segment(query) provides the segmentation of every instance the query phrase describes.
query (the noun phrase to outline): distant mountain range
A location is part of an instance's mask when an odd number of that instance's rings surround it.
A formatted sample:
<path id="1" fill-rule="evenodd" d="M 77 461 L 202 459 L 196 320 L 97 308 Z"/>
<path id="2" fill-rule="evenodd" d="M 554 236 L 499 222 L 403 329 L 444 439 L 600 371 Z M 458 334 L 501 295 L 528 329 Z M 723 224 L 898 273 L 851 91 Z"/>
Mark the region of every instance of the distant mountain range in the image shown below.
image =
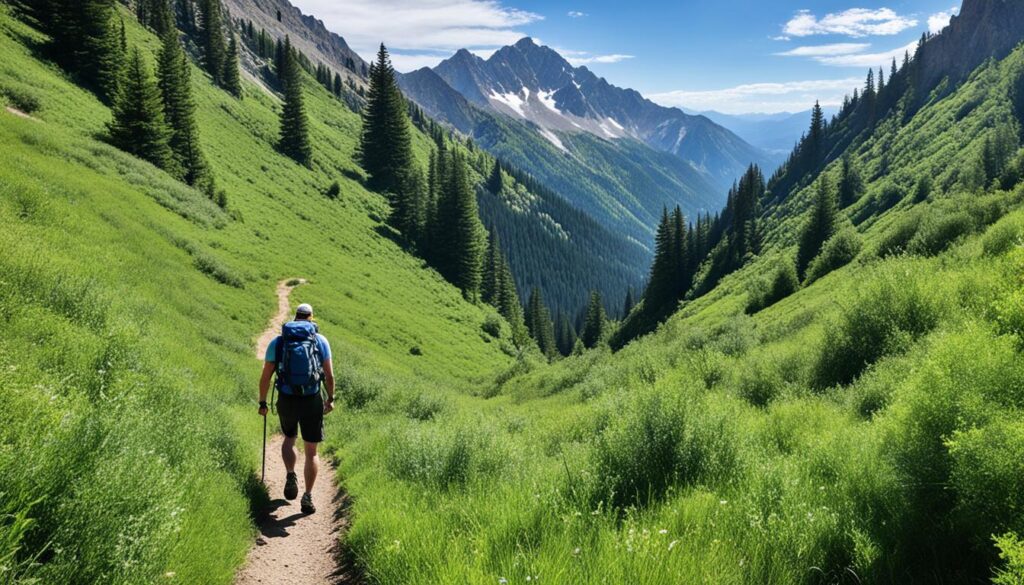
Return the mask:
<path id="1" fill-rule="evenodd" d="M 757 114 L 759 113 L 733 115 L 712 111 L 693 112 L 683 109 L 689 113 L 703 116 L 734 133 L 752 145 L 767 152 L 776 159 L 789 153 L 810 126 L 811 110 L 795 113 Z M 826 117 L 830 117 L 839 111 L 837 107 L 823 107 Z"/>
<path id="2" fill-rule="evenodd" d="M 613 86 L 584 67 L 575 68 L 556 52 L 525 37 L 514 45 L 503 47 L 486 60 L 463 49 L 433 69 L 425 68 L 399 77 L 403 92 L 431 115 L 469 136 L 490 151 L 528 171 L 605 225 L 622 230 L 639 241 L 649 243 L 663 207 L 679 205 L 689 217 L 721 209 L 729 186 L 751 162 L 773 168 L 773 157 L 706 117 L 690 115 L 678 109 L 659 106 L 633 90 Z"/>

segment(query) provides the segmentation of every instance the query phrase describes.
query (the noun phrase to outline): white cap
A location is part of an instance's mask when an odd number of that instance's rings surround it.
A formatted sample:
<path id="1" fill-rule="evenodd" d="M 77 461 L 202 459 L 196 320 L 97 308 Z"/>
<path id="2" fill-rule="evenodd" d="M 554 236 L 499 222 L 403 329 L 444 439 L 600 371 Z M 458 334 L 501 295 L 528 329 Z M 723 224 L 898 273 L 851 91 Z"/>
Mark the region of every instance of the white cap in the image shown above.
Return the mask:
<path id="1" fill-rule="evenodd" d="M 313 314 L 313 310 L 310 304 L 303 303 L 298 306 L 296 310 L 296 316 L 310 316 Z"/>

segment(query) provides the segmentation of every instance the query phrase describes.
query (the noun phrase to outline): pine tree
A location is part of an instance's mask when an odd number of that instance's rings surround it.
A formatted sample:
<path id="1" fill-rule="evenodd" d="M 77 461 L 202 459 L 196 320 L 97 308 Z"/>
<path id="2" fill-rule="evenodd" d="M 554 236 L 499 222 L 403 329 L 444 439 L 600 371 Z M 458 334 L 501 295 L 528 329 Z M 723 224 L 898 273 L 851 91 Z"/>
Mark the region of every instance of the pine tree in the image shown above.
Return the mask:
<path id="1" fill-rule="evenodd" d="M 238 45 L 234 34 L 232 33 L 229 44 L 226 59 L 224 64 L 223 79 L 223 88 L 233 95 L 238 98 L 242 98 L 242 89 L 240 75 L 240 67 Z"/>
<path id="2" fill-rule="evenodd" d="M 370 85 L 363 116 L 363 127 L 360 148 L 362 164 L 370 176 L 368 184 L 371 189 L 395 197 L 408 187 L 408 178 L 413 165 L 410 132 L 406 102 L 397 85 L 387 49 L 381 44 L 377 59 L 372 68 L 370 79 Z"/>
<path id="3" fill-rule="evenodd" d="M 554 330 L 550 312 L 544 302 L 539 288 L 534 287 L 531 292 L 527 310 L 526 325 L 532 337 L 536 342 L 541 352 L 549 359 L 553 358 L 558 349 L 556 346 Z"/>
<path id="4" fill-rule="evenodd" d="M 112 103 L 116 96 L 125 57 L 118 29 L 114 24 L 115 6 L 114 0 L 51 0 L 43 6 L 37 7 L 38 16 L 52 39 L 50 45 L 56 61 L 63 67 L 74 74 L 96 91 L 99 97 L 107 103 Z"/>
<path id="5" fill-rule="evenodd" d="M 501 270 L 500 261 L 503 257 L 500 246 L 500 240 L 496 230 L 492 228 L 489 232 L 487 248 L 482 270 L 481 289 L 481 301 L 497 308 L 500 303 L 500 290 L 498 280 Z"/>
<path id="6" fill-rule="evenodd" d="M 291 46 L 290 40 L 287 36 L 282 46 L 283 57 L 281 63 L 281 69 L 278 73 L 282 81 L 284 92 L 284 103 L 280 119 L 281 123 L 279 146 L 280 151 L 300 164 L 309 167 L 312 163 L 312 147 L 310 141 L 308 127 L 308 121 L 305 111 L 301 75 L 301 71 L 295 57 L 295 53 Z"/>
<path id="7" fill-rule="evenodd" d="M 634 294 L 633 287 L 629 287 L 627 290 L 624 302 L 623 309 L 623 318 L 628 317 L 632 310 L 635 305 Z"/>
<path id="8" fill-rule="evenodd" d="M 333 94 L 337 97 L 341 97 L 343 94 L 343 83 L 342 78 L 339 73 L 335 73 L 333 83 Z"/>
<path id="9" fill-rule="evenodd" d="M 224 86 L 225 79 L 224 75 L 227 56 L 227 50 L 224 35 L 220 0 L 201 0 L 200 8 L 201 14 L 201 23 L 203 54 L 203 65 L 218 86 Z"/>
<path id="10" fill-rule="evenodd" d="M 820 176 L 818 182 L 811 216 L 807 221 L 800 236 L 797 258 L 797 271 L 801 280 L 805 279 L 807 269 L 811 262 L 819 253 L 823 245 L 836 232 L 837 216 L 836 205 L 834 195 L 824 176 Z"/>
<path id="11" fill-rule="evenodd" d="M 674 232 L 667 207 L 663 212 L 655 238 L 655 253 L 647 288 L 644 295 L 645 305 L 649 310 L 657 312 L 673 300 L 673 281 L 674 267 L 673 252 L 675 248 Z"/>
<path id="12" fill-rule="evenodd" d="M 164 34 L 158 61 L 157 77 L 163 104 L 163 113 L 171 132 L 169 142 L 180 178 L 190 185 L 201 187 L 209 193 L 213 192 L 212 178 L 209 174 L 208 166 L 200 147 L 195 111 L 196 107 L 192 94 L 190 64 L 179 40 L 177 30 L 173 28 Z"/>
<path id="13" fill-rule="evenodd" d="M 169 145 L 170 133 L 163 114 L 160 91 L 138 48 L 134 48 L 128 62 L 122 86 L 118 93 L 112 108 L 113 118 L 108 127 L 112 144 L 161 168 L 172 168 L 174 157 Z"/>
<path id="14" fill-rule="evenodd" d="M 864 187 L 859 170 L 849 154 L 842 157 L 841 168 L 841 172 L 838 187 L 838 197 L 840 207 L 845 209 L 860 199 L 864 191 Z"/>
<path id="15" fill-rule="evenodd" d="M 824 114 L 819 102 L 816 102 L 812 112 L 812 118 L 810 130 L 807 136 L 807 153 L 808 157 L 806 170 L 812 170 L 817 169 L 821 163 L 824 155 L 825 130 L 826 128 Z"/>
<path id="16" fill-rule="evenodd" d="M 504 181 L 500 162 L 496 159 L 492 168 L 487 184 L 487 189 L 492 193 L 499 196 L 502 192 L 504 187 Z"/>
<path id="17" fill-rule="evenodd" d="M 593 349 L 600 343 L 603 337 L 606 317 L 600 294 L 597 290 L 591 293 L 587 309 L 585 321 L 581 338 L 584 346 L 588 349 Z"/>
<path id="18" fill-rule="evenodd" d="M 473 189 L 469 183 L 468 170 L 465 162 L 457 153 L 453 153 L 452 160 L 447 164 L 448 168 L 437 212 L 437 223 L 440 228 L 437 234 L 440 241 L 435 242 L 439 270 L 445 278 L 460 288 L 467 299 L 474 300 L 478 297 L 481 278 L 482 245 L 480 236 L 483 230 L 478 215 L 476 197 Z"/>

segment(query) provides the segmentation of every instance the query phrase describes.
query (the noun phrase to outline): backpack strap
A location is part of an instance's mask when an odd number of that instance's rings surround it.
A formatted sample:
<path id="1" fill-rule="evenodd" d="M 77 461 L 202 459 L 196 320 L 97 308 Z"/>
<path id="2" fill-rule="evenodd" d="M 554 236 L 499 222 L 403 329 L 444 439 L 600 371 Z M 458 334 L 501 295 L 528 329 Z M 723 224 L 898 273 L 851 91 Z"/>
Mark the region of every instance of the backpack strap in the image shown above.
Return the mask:
<path id="1" fill-rule="evenodd" d="M 284 368 L 284 339 L 283 335 L 277 337 L 275 341 L 275 388 L 278 389 L 282 383 L 282 377 L 285 373 Z"/>

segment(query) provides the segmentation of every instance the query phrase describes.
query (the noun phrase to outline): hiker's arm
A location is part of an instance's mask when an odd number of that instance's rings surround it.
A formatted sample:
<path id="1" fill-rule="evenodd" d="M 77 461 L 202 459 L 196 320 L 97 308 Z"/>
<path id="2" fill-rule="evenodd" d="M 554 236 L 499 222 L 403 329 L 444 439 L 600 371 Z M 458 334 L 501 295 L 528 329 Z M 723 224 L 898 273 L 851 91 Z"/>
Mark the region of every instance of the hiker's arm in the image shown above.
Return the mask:
<path id="1" fill-rule="evenodd" d="M 259 401 L 262 405 L 266 401 L 270 387 L 271 380 L 275 370 L 275 364 L 272 362 L 265 362 L 259 384 Z M 265 414 L 265 408 L 260 407 L 261 414 Z"/>
<path id="2" fill-rule="evenodd" d="M 324 384 L 328 396 L 329 402 L 333 403 L 335 394 L 335 381 L 333 371 L 332 360 L 327 360 L 323 363 L 324 375 Z"/>

